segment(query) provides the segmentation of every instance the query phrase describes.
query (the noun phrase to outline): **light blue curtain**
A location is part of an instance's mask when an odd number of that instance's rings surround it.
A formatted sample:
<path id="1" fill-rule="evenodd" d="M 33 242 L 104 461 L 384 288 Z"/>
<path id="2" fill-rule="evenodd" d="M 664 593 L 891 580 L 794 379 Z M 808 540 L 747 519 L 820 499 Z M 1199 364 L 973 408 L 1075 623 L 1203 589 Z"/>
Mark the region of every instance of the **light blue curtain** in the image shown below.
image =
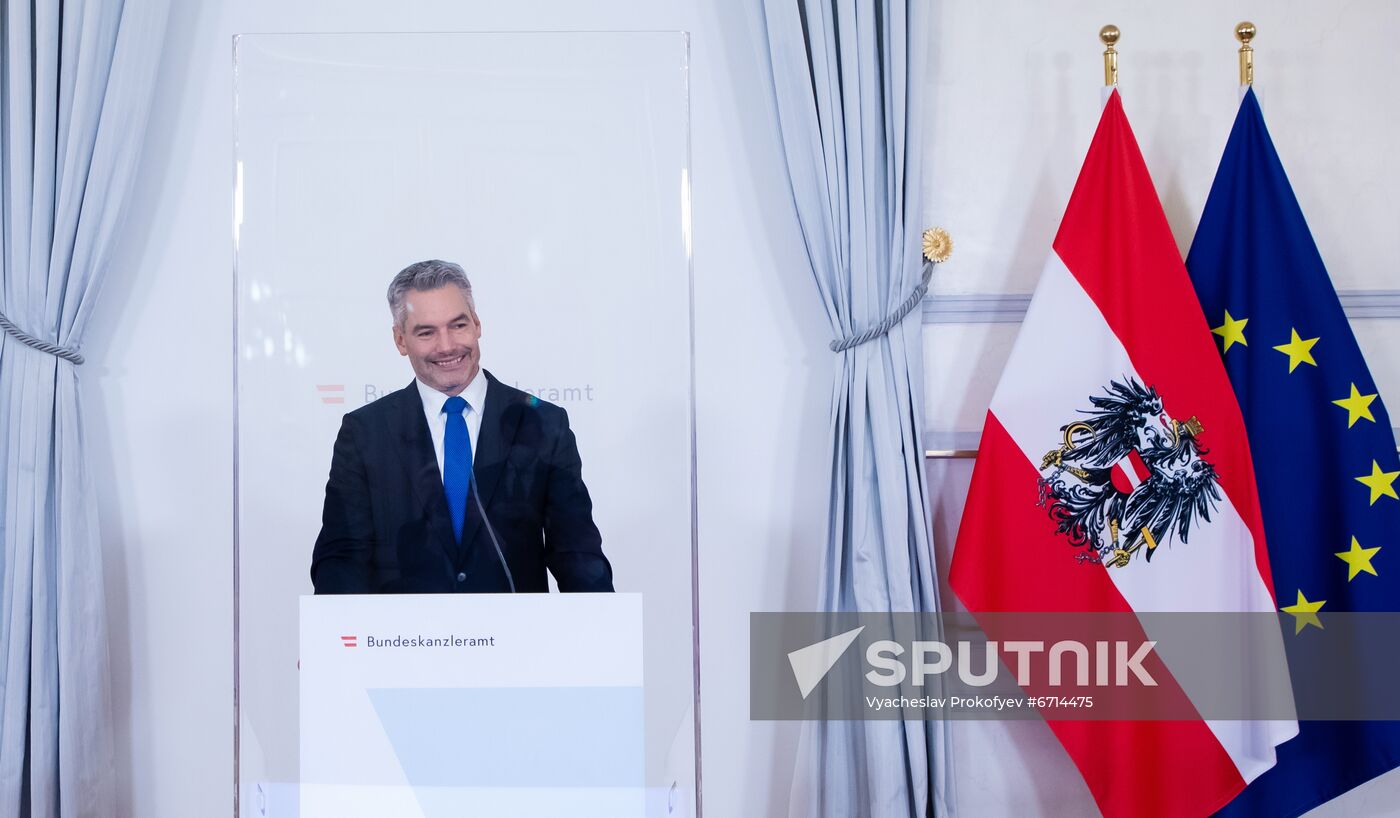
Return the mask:
<path id="1" fill-rule="evenodd" d="M 852 339 L 885 322 L 922 284 L 920 208 L 920 104 L 929 31 L 924 0 L 764 0 L 776 99 L 794 203 L 812 271 L 835 339 Z M 938 602 L 922 444 L 922 371 L 921 310 L 915 309 L 886 332 L 833 355 L 831 482 L 828 528 L 820 602 L 825 610 L 873 612 L 938 611 Z M 949 813 L 951 757 L 947 725 L 940 721 L 826 721 L 805 724 L 789 810 L 792 816 L 867 816 L 885 818 Z"/>
<path id="2" fill-rule="evenodd" d="M 86 467 L 77 366 L 80 346 L 121 222 L 122 206 L 134 179 L 167 13 L 166 0 L 25 0 L 0 4 L 4 54 L 0 54 L 0 257 L 4 282 L 0 292 L 0 572 L 0 816 L 112 816 L 128 812 L 117 802 L 103 574 L 92 481 Z"/>

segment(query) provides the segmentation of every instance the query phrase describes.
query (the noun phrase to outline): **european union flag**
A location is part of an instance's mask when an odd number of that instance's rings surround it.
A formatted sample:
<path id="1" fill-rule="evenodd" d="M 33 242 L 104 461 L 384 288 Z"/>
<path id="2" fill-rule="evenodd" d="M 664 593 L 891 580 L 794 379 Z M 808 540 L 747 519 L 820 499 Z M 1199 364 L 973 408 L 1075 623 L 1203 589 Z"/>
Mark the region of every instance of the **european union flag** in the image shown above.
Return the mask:
<path id="1" fill-rule="evenodd" d="M 1253 90 L 1244 96 L 1186 263 L 1245 417 L 1254 462 L 1275 591 L 1280 609 L 1297 615 L 1297 632 L 1285 633 L 1290 640 L 1304 638 L 1316 612 L 1400 610 L 1400 503 L 1396 488 L 1400 464 L 1389 419 L 1269 135 Z M 1228 816 L 1296 816 L 1400 764 L 1400 722 L 1302 722 L 1298 736 L 1278 748 L 1278 762 L 1217 814 Z"/>

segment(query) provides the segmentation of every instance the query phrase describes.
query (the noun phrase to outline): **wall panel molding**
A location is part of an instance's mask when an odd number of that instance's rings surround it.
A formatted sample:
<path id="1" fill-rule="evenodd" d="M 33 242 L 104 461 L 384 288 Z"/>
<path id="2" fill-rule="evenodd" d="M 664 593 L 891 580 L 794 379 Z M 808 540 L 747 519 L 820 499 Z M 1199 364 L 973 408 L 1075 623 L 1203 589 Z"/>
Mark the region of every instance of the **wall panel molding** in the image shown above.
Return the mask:
<path id="1" fill-rule="evenodd" d="M 1006 294 L 975 293 L 971 294 L 936 294 L 926 297 L 922 303 L 923 324 L 962 324 L 1019 323 L 1023 318 L 1031 298 L 1030 294 Z M 1400 319 L 1400 290 L 1343 290 L 1338 294 L 1347 317 L 1352 320 L 1367 319 Z"/>

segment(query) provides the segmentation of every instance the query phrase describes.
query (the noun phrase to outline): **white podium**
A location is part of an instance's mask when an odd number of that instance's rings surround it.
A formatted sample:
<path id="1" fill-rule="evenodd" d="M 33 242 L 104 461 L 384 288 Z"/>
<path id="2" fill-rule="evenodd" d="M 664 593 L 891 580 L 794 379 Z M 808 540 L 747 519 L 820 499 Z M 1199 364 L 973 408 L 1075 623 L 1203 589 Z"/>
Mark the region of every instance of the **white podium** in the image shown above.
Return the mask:
<path id="1" fill-rule="evenodd" d="M 304 818 L 495 816 L 568 816 L 572 818 L 642 816 L 646 810 L 641 596 L 637 594 L 522 594 L 518 595 L 308 596 L 300 599 L 300 815 Z"/>

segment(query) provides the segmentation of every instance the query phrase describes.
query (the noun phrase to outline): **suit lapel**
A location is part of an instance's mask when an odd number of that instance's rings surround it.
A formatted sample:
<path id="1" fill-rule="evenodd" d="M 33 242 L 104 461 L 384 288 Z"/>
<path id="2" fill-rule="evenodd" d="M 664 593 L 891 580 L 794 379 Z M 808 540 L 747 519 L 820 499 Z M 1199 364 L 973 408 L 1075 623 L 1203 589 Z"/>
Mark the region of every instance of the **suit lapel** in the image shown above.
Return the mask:
<path id="1" fill-rule="evenodd" d="M 479 436 L 473 460 L 474 489 L 478 492 L 483 506 L 490 509 L 493 495 L 505 469 L 505 462 L 518 427 L 520 416 L 519 411 L 509 411 L 510 396 L 489 372 L 483 371 L 489 383 Z M 468 507 L 471 512 L 467 517 L 464 528 L 463 543 L 472 543 L 481 525 L 481 519 L 473 501 L 469 501 Z"/>
<path id="2" fill-rule="evenodd" d="M 442 478 L 422 402 L 415 383 L 411 382 L 399 402 L 396 422 L 411 481 L 415 509 L 425 519 L 434 542 L 448 553 L 454 553 L 457 547 L 442 482 Z"/>

